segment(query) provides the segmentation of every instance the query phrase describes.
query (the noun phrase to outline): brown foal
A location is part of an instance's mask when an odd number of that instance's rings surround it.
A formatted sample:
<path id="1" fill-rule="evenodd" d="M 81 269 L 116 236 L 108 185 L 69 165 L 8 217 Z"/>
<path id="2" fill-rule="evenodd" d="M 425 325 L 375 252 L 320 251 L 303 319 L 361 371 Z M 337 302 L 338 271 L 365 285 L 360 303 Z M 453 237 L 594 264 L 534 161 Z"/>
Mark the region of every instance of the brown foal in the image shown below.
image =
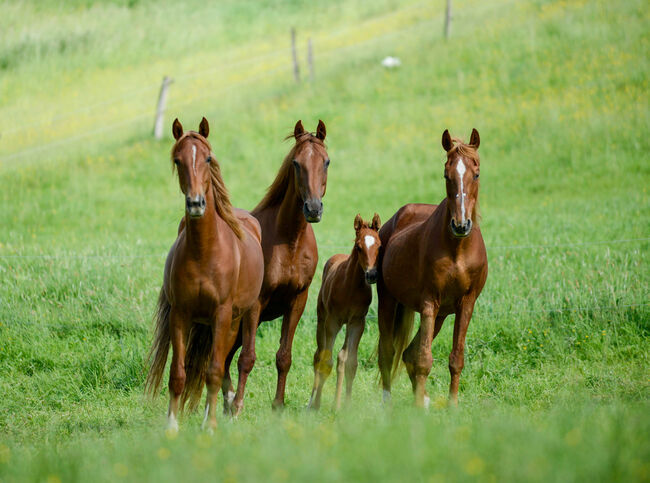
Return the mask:
<path id="1" fill-rule="evenodd" d="M 169 385 L 168 429 L 178 431 L 178 414 L 187 401 L 191 410 L 197 406 L 205 384 L 208 388 L 203 427 L 211 430 L 216 427 L 216 403 L 224 372 L 225 360 L 232 348 L 240 328 L 255 327 L 258 315 L 255 309 L 264 274 L 264 260 L 261 245 L 261 231 L 258 221 L 245 211 L 233 209 L 216 159 L 207 140 L 210 128 L 204 117 L 197 132 L 185 132 L 177 118 L 173 125 L 173 134 L 176 141 L 170 153 L 178 174 L 180 187 L 185 197 L 185 220 L 166 260 L 163 283 L 158 302 L 154 340 L 149 356 L 149 372 L 147 378 L 147 389 L 155 395 L 159 390 L 171 343 L 172 351 Z M 240 374 L 235 403 L 242 404 L 247 374 Z M 254 357 L 254 347 L 244 344 L 241 358 Z"/>
<path id="2" fill-rule="evenodd" d="M 320 120 L 315 135 L 305 131 L 302 122 L 298 120 L 292 136 L 295 140 L 295 144 L 285 158 L 274 181 L 269 188 L 265 196 L 251 213 L 259 221 L 262 231 L 262 247 L 264 255 L 264 279 L 256 310 L 260 313 L 259 322 L 272 320 L 283 316 L 279 349 L 276 354 L 276 366 L 278 374 L 276 393 L 272 405 L 274 409 L 283 408 L 287 375 L 291 365 L 291 349 L 296 328 L 304 310 L 310 285 L 317 266 L 318 254 L 315 236 L 310 223 L 320 222 L 323 210 L 322 198 L 325 194 L 328 168 L 330 161 L 324 143 L 326 132 L 325 124 Z M 224 400 L 227 405 L 232 393 L 228 367 L 237 348 L 237 343 L 226 361 L 226 374 L 223 385 Z M 242 408 L 233 407 L 233 411 L 236 415 Z"/>
<path id="3" fill-rule="evenodd" d="M 343 325 L 347 324 L 344 344 L 338 355 L 336 395 L 334 405 L 335 409 L 340 409 L 343 378 L 345 373 L 346 391 L 346 400 L 350 399 L 354 378 L 356 374 L 358 345 L 365 328 L 365 318 L 372 299 L 372 291 L 370 285 L 377 282 L 377 268 L 376 264 L 381 244 L 378 233 L 381 224 L 379 215 L 375 213 L 371 223 L 364 222 L 359 214 L 355 216 L 354 225 L 356 235 L 351 255 L 336 254 L 327 261 L 323 271 L 322 282 L 318 298 L 317 348 L 314 357 L 314 385 L 308 407 L 314 409 L 320 409 L 322 388 L 333 367 L 332 354 L 334 342 Z"/>
<path id="4" fill-rule="evenodd" d="M 416 405 L 425 406 L 430 402 L 424 387 L 432 365 L 431 345 L 448 314 L 455 314 L 452 350 L 449 357 L 450 383 L 449 396 L 451 403 L 457 404 L 459 380 L 464 364 L 465 339 L 475 303 L 487 279 L 487 258 L 484 243 L 477 221 L 477 208 L 480 160 L 477 150 L 480 143 L 479 133 L 474 128 L 468 145 L 457 139 L 452 139 L 447 130 L 443 133 L 442 144 L 447 154 L 444 172 L 447 195 L 440 205 L 414 204 L 405 205 L 383 226 L 379 233 L 383 245 L 380 263 L 380 277 L 378 284 L 379 362 L 385 401 L 390 399 L 391 379 L 395 376 L 401 356 L 404 362 L 413 387 Z M 421 313 L 420 328 L 409 344 L 415 312 Z"/>

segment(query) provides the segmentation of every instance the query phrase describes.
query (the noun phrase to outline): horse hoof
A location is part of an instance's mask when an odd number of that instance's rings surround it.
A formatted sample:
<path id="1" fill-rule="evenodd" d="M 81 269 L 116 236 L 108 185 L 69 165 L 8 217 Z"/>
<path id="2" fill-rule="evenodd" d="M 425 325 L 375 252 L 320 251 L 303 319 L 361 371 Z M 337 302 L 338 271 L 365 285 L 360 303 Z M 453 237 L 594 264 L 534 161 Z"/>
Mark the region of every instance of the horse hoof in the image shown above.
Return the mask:
<path id="1" fill-rule="evenodd" d="M 285 403 L 281 402 L 274 401 L 272 404 L 272 410 L 279 412 L 282 412 L 284 409 L 284 404 Z"/>

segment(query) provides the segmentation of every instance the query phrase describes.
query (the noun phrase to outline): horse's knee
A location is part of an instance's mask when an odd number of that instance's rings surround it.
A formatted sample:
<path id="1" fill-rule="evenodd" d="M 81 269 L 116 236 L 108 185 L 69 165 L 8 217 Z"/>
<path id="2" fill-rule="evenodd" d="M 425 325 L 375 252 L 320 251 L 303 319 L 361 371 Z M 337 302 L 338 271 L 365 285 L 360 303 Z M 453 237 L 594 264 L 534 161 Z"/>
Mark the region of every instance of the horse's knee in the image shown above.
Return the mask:
<path id="1" fill-rule="evenodd" d="M 285 373 L 289 371 L 292 361 L 291 354 L 292 353 L 280 350 L 276 354 L 276 367 L 279 373 Z"/>
<path id="2" fill-rule="evenodd" d="M 464 365 L 464 355 L 461 353 L 457 353 L 451 352 L 449 359 L 449 370 L 452 375 L 456 374 L 460 374 L 463 369 Z"/>
<path id="3" fill-rule="evenodd" d="M 181 373 L 170 375 L 169 384 L 169 391 L 175 396 L 179 396 L 183 391 L 185 384 L 186 380 L 186 376 L 183 370 Z"/>
<path id="4" fill-rule="evenodd" d="M 256 359 L 255 354 L 247 355 L 249 354 L 243 354 L 238 361 L 238 368 L 239 372 L 250 373 L 254 366 Z"/>
<path id="5" fill-rule="evenodd" d="M 224 366 L 214 363 L 210 365 L 206 374 L 206 384 L 210 387 L 221 387 L 224 375 Z"/>

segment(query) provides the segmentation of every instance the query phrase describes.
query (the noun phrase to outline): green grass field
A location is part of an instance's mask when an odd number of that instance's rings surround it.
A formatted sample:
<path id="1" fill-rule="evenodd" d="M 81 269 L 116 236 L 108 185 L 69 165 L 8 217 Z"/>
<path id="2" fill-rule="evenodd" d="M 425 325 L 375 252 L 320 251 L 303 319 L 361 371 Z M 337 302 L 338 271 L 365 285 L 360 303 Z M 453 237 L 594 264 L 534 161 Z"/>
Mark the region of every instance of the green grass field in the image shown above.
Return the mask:
<path id="1" fill-rule="evenodd" d="M 278 3 L 125 0 L 117 2 L 0 1 L 0 330 L 0 481 L 407 481 L 650 481 L 650 309 L 648 249 L 650 244 L 650 122 L 649 87 L 650 16 L 646 2 L 455 0 L 451 39 L 442 39 L 444 2 L 337 1 L 318 4 L 296 0 Z M 171 121 L 178 115 L 186 128 L 196 128 L 203 114 L 211 121 L 210 137 L 235 205 L 251 209 L 262 196 L 291 144 L 282 140 L 300 118 L 310 130 L 323 118 L 331 161 L 323 221 L 314 227 L 319 245 L 319 266 L 295 341 L 287 391 L 287 409 L 280 415 L 271 411 L 280 320 L 263 324 L 258 333 L 257 362 L 249 380 L 243 415 L 235 422 L 221 416 L 214 437 L 200 432 L 200 414 L 185 414 L 178 437 L 165 436 L 166 393 L 151 402 L 143 396 L 144 364 L 165 257 L 183 212 L 183 200 L 170 167 Z M 351 405 L 338 413 L 331 412 L 335 376 L 327 382 L 320 414 L 305 412 L 313 379 L 311 364 L 315 343 L 315 305 L 323 264 L 330 255 L 352 249 L 354 215 L 390 217 L 405 202 L 437 203 L 444 197 L 442 130 L 467 138 L 473 126 L 480 130 L 482 231 L 488 247 L 489 277 L 470 326 L 458 409 L 446 407 L 452 323 L 449 319 L 433 345 L 434 363 L 428 386 L 434 404 L 428 412 L 416 410 L 405 372 L 395 382 L 392 408 L 382 408 L 376 363 L 376 299 L 371 307 Z M 151 134 L 157 92 L 163 75 L 173 76 L 163 141 L 154 141 Z M 289 28 L 296 26 L 304 82 L 296 86 L 290 69 Z M 314 41 L 315 80 L 307 82 L 306 38 Z M 402 67 L 388 71 L 379 64 L 387 54 L 401 58 Z"/>

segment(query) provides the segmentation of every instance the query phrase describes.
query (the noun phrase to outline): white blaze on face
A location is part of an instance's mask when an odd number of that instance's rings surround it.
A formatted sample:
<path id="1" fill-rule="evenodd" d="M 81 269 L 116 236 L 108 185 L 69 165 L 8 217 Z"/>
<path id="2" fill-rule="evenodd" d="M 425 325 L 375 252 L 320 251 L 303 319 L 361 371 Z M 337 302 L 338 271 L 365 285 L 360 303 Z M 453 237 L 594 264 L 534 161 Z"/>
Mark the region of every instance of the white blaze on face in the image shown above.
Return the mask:
<path id="1" fill-rule="evenodd" d="M 456 197 L 460 197 L 461 207 L 461 224 L 464 224 L 466 219 L 465 214 L 465 202 L 466 194 L 464 191 L 464 175 L 466 171 L 466 167 L 462 158 L 459 158 L 456 168 L 457 173 L 459 174 L 460 182 L 460 188 L 459 193 Z"/>
<path id="2" fill-rule="evenodd" d="M 375 238 L 369 235 L 366 235 L 364 238 L 365 244 L 368 249 L 374 245 L 375 243 Z"/>
<path id="3" fill-rule="evenodd" d="M 196 175 L 196 146 L 194 145 L 192 145 L 192 158 L 193 156 L 192 163 L 193 170 L 195 177 Z"/>

